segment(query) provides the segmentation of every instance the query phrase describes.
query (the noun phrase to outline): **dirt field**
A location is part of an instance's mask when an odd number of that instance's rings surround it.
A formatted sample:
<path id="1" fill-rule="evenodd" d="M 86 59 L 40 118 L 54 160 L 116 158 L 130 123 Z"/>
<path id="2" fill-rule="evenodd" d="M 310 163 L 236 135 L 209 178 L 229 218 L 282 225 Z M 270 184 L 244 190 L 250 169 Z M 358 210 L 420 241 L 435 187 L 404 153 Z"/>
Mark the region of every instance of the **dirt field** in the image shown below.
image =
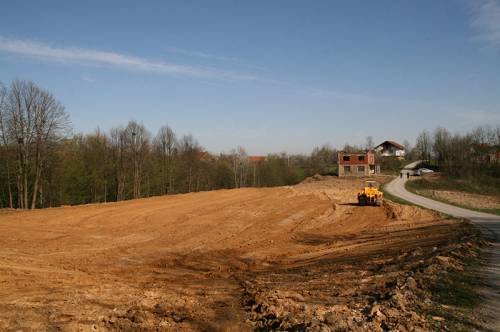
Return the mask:
<path id="1" fill-rule="evenodd" d="M 439 253 L 464 232 L 462 224 L 415 207 L 387 204 L 382 207 L 355 207 L 355 193 L 361 186 L 361 180 L 328 179 L 323 181 L 278 188 L 226 190 L 145 199 L 116 203 L 47 209 L 36 211 L 0 211 L 0 330 L 112 330 L 116 329 L 169 330 L 201 330 L 304 329 L 327 331 L 342 328 L 354 330 L 427 327 L 425 320 L 409 308 L 411 301 L 423 301 L 411 290 L 418 287 L 417 271 L 431 268 Z"/>

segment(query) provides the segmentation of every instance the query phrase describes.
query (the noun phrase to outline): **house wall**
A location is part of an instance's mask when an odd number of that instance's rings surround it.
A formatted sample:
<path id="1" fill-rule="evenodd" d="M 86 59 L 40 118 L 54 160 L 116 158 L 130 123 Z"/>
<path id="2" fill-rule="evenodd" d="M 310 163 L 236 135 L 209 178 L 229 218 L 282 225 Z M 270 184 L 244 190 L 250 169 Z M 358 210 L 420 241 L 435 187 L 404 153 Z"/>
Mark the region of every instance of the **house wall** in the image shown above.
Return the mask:
<path id="1" fill-rule="evenodd" d="M 375 164 L 375 156 L 373 152 L 361 153 L 352 153 L 354 154 L 340 152 L 338 155 L 338 173 L 339 177 L 348 176 L 368 176 L 372 174 L 378 173 L 377 170 L 379 169 Z M 348 156 L 351 158 L 348 160 L 344 160 L 344 156 Z M 362 156 L 362 158 L 359 157 Z"/>
<path id="2" fill-rule="evenodd" d="M 379 146 L 374 150 L 379 153 L 380 153 L 381 156 L 389 156 L 404 157 L 406 153 L 407 152 L 403 149 L 398 148 L 393 145 L 389 144 L 384 144 L 380 146 Z"/>
<path id="3" fill-rule="evenodd" d="M 363 165 L 358 164 L 356 165 L 339 165 L 338 172 L 339 177 L 348 176 L 369 176 L 370 174 L 370 165 L 367 164 Z"/>

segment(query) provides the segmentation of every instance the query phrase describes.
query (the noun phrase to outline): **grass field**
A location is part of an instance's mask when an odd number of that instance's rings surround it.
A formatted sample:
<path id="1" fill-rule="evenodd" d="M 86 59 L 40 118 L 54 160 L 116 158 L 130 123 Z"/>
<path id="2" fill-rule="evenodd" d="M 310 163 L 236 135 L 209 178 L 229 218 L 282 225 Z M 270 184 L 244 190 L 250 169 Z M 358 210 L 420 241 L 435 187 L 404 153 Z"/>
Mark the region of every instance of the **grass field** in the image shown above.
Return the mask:
<path id="1" fill-rule="evenodd" d="M 469 178 L 459 179 L 433 174 L 409 181 L 405 185 L 407 189 L 411 192 L 457 206 L 484 212 L 500 215 L 500 188 L 496 185 L 499 180 L 493 179 L 490 180 Z"/>

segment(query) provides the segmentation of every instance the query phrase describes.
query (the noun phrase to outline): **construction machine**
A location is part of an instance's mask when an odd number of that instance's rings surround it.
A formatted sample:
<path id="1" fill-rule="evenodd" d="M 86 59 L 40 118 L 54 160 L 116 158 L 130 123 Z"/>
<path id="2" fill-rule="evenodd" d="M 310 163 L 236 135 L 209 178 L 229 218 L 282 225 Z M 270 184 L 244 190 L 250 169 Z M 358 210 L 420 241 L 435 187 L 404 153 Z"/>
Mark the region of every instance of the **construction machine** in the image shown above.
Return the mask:
<path id="1" fill-rule="evenodd" d="M 365 181 L 363 190 L 358 193 L 357 196 L 358 200 L 358 204 L 362 206 L 367 205 L 380 206 L 383 201 L 383 193 L 379 189 L 378 182 L 371 180 Z"/>

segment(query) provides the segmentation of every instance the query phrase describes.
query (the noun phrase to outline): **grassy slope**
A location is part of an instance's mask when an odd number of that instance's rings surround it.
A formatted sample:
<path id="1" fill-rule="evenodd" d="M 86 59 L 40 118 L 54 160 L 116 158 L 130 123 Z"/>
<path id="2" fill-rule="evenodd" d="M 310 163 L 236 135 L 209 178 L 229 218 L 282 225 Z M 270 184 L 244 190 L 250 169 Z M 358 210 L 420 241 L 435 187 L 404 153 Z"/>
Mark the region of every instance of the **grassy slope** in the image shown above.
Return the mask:
<path id="1" fill-rule="evenodd" d="M 496 195 L 500 195 L 500 188 L 492 187 L 482 183 L 475 182 L 469 179 L 452 179 L 445 177 L 433 178 L 432 181 L 424 177 L 418 179 L 406 182 L 405 186 L 408 191 L 436 200 L 449 204 L 473 210 L 500 215 L 500 209 L 482 209 L 463 204 L 459 204 L 443 199 L 432 194 L 432 190 L 442 190 L 455 191 L 476 194 L 484 194 L 486 193 Z"/>

